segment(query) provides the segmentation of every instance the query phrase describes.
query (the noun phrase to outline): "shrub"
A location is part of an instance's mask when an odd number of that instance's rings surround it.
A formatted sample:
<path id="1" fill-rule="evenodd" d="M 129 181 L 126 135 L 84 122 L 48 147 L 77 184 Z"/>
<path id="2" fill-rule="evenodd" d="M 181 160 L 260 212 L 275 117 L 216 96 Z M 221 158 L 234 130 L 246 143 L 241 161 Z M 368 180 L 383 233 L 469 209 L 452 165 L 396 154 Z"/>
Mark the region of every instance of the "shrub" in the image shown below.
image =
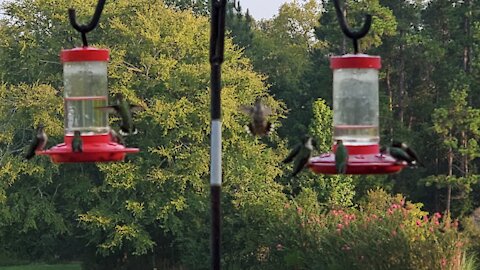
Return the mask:
<path id="1" fill-rule="evenodd" d="M 467 246 L 466 236 L 458 231 L 458 221 L 437 213 L 430 215 L 420 209 L 422 205 L 408 202 L 400 195 L 393 197 L 380 190 L 369 192 L 365 200 L 358 208 L 344 209 L 323 209 L 315 203 L 316 194 L 309 190 L 305 190 L 292 204 L 285 205 L 283 222 L 279 223 L 279 228 L 269 249 L 272 268 L 277 267 L 284 269 L 461 269 L 465 261 L 464 257 Z"/>

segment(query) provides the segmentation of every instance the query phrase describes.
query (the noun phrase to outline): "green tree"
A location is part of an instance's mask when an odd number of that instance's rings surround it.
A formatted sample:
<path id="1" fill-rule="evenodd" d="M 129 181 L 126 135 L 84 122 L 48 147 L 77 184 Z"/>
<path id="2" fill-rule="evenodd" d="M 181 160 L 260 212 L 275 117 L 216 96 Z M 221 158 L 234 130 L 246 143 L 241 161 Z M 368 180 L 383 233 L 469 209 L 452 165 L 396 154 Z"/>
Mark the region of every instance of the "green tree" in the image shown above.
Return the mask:
<path id="1" fill-rule="evenodd" d="M 477 182 L 478 178 L 470 169 L 470 165 L 472 160 L 480 156 L 479 149 L 477 141 L 480 134 L 480 111 L 469 106 L 467 100 L 468 94 L 465 89 L 458 90 L 454 88 L 451 93 L 451 100 L 447 107 L 439 108 L 435 109 L 433 117 L 434 131 L 439 134 L 443 141 L 443 145 L 446 150 L 447 166 L 446 178 L 441 176 L 433 178 L 439 187 L 447 187 L 446 207 L 446 211 L 450 213 L 450 207 L 452 195 L 452 186 L 462 187 L 462 197 L 467 195 L 470 190 L 470 185 Z M 433 179 L 430 179 L 427 184 L 431 183 Z"/>

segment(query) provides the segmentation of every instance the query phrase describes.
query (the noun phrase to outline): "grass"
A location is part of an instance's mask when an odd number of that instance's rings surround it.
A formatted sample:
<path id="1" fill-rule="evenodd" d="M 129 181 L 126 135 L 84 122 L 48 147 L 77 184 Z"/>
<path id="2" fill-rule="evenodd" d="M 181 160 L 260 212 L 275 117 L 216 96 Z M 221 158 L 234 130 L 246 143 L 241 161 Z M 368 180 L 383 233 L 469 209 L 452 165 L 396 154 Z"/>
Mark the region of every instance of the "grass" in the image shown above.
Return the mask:
<path id="1" fill-rule="evenodd" d="M 81 270 L 81 268 L 80 264 L 59 264 L 55 265 L 41 264 L 33 264 L 29 265 L 13 266 L 0 267 L 0 270 Z"/>

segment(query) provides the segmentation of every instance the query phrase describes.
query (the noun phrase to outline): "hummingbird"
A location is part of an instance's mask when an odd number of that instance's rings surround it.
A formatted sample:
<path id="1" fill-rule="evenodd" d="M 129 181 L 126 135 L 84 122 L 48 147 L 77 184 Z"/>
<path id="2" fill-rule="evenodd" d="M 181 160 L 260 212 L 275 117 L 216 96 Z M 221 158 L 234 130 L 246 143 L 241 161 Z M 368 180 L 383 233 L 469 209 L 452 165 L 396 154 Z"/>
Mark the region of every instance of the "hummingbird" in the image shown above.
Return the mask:
<path id="1" fill-rule="evenodd" d="M 407 143 L 397 141 L 393 141 L 391 146 L 394 147 L 399 148 L 406 152 L 411 158 L 413 160 L 408 164 L 415 165 L 419 165 L 423 167 L 425 167 L 423 163 L 420 161 L 418 156 L 416 152 L 406 144 Z"/>
<path id="2" fill-rule="evenodd" d="M 110 129 L 110 132 L 109 133 L 112 141 L 119 144 L 125 145 L 125 142 L 122 136 L 115 131 L 114 129 Z"/>
<path id="3" fill-rule="evenodd" d="M 414 159 L 405 151 L 401 148 L 397 147 L 388 147 L 382 146 L 381 150 L 380 148 L 380 153 L 383 154 L 387 153 L 388 154 L 389 154 L 398 161 L 400 162 L 405 161 L 409 166 L 413 166 L 414 164 Z"/>
<path id="4" fill-rule="evenodd" d="M 75 152 L 83 152 L 83 142 L 81 136 L 81 132 L 77 130 L 75 131 L 74 132 L 74 137 L 72 141 L 72 151 Z"/>
<path id="5" fill-rule="evenodd" d="M 304 136 L 301 141 L 301 143 L 297 144 L 294 148 L 289 154 L 282 162 L 286 164 L 294 161 L 294 165 L 293 170 L 291 177 L 295 177 L 308 163 L 313 151 L 317 146 L 316 142 L 309 136 Z"/>
<path id="6" fill-rule="evenodd" d="M 268 107 L 261 103 L 261 99 L 257 99 L 253 106 L 246 106 L 244 105 L 240 106 L 240 110 L 244 113 L 251 117 L 251 122 L 246 126 L 246 130 L 251 134 L 258 136 L 264 136 L 268 135 L 273 129 L 273 125 L 271 122 L 267 121 L 267 117 L 272 114 L 272 110 Z"/>
<path id="7" fill-rule="evenodd" d="M 341 174 L 345 174 L 346 172 L 347 167 L 348 163 L 348 150 L 344 145 L 342 140 L 337 140 L 336 143 L 337 145 L 335 153 L 335 164 L 337 172 L 337 173 Z"/>
<path id="8" fill-rule="evenodd" d="M 34 137 L 33 137 L 30 145 L 27 152 L 25 153 L 24 158 L 28 160 L 34 157 L 35 155 L 35 151 L 38 151 L 43 150 L 46 145 L 48 138 L 48 137 L 44 130 L 44 124 L 40 123 L 37 128 Z"/>
<path id="9" fill-rule="evenodd" d="M 121 123 L 119 133 L 124 136 L 137 134 L 138 131 L 134 125 L 132 113 L 136 111 L 143 110 L 142 106 L 130 104 L 126 101 L 121 93 L 117 93 L 115 98 L 116 100 L 116 104 L 107 106 L 99 107 L 95 108 L 106 110 L 110 113 L 115 113 L 119 115 L 121 119 Z"/>

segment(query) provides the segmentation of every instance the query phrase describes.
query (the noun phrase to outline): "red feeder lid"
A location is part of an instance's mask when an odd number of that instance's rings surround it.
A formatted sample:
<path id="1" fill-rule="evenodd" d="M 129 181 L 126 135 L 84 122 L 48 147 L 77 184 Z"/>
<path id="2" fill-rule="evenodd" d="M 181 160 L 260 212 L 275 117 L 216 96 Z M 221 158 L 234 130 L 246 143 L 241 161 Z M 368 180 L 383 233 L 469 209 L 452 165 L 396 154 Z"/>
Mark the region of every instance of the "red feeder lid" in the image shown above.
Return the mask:
<path id="1" fill-rule="evenodd" d="M 379 69 L 381 68 L 381 56 L 372 56 L 364 54 L 348 54 L 341 56 L 332 56 L 330 59 L 330 65 L 331 69 L 354 68 L 356 68 L 363 69 L 361 68 Z"/>
<path id="2" fill-rule="evenodd" d="M 65 142 L 57 145 L 47 150 L 40 151 L 36 151 L 36 154 L 41 155 L 49 155 L 54 163 L 72 163 L 95 162 L 102 162 L 123 161 L 127 153 L 135 153 L 139 152 L 139 148 L 128 148 L 111 140 L 111 136 L 108 134 L 103 134 L 101 135 L 81 136 L 83 143 L 83 152 L 72 152 L 71 143 L 72 145 L 73 136 L 65 136 L 64 139 Z"/>
<path id="3" fill-rule="evenodd" d="M 109 49 L 101 49 L 90 47 L 82 47 L 80 48 L 75 48 L 61 51 L 60 56 L 62 63 L 67 62 L 72 62 L 93 61 L 109 61 Z"/>
<path id="4" fill-rule="evenodd" d="M 378 152 L 378 145 L 372 145 L 370 146 L 346 146 L 349 152 L 349 157 L 346 170 L 346 174 L 385 174 L 396 173 L 402 170 L 407 164 L 404 162 L 399 162 L 394 158 L 386 154 L 382 154 Z M 319 156 L 313 157 L 309 160 L 308 166 L 314 173 L 321 174 L 337 174 L 335 163 L 335 153 L 324 153 Z"/>

